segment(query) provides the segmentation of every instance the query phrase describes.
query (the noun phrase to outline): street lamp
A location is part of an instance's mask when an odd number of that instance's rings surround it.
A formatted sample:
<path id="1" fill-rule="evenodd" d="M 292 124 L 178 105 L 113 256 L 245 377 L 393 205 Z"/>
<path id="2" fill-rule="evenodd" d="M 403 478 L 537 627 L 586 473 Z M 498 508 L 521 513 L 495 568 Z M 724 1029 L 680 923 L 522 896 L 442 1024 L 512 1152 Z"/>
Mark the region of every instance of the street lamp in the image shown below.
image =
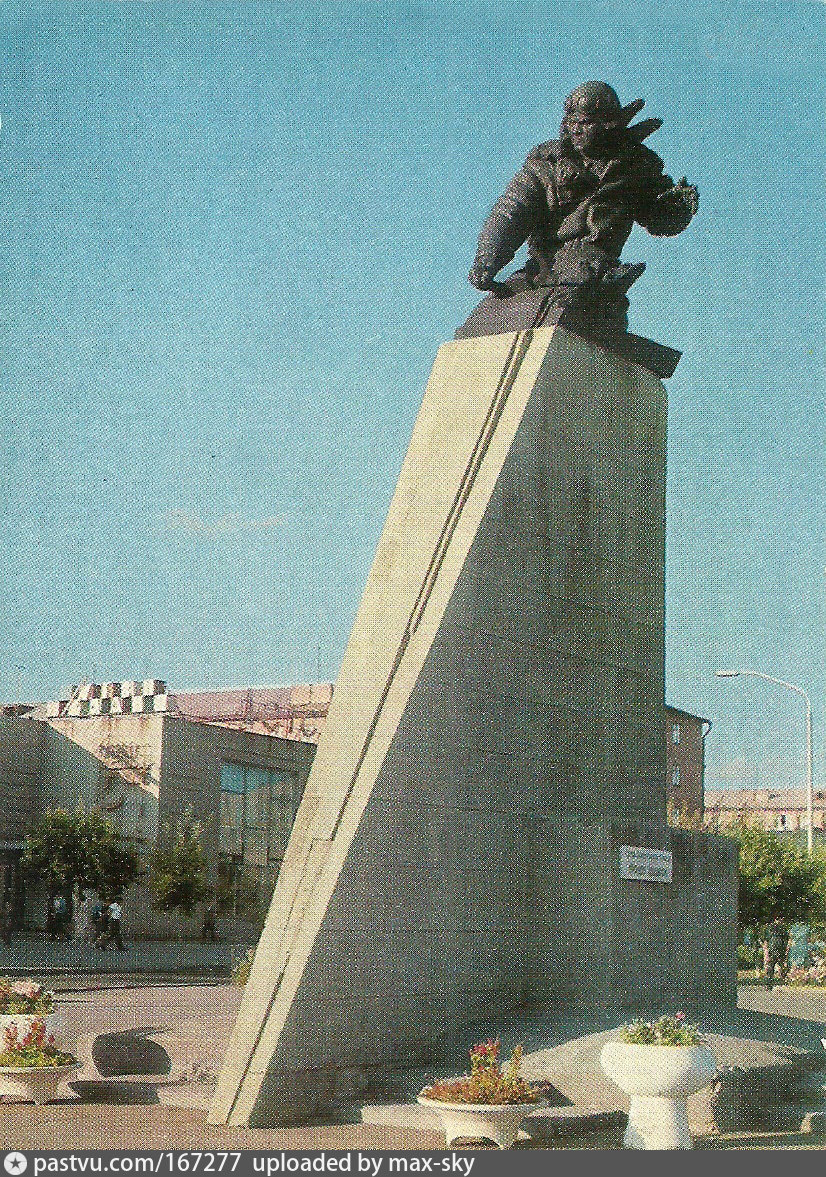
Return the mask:
<path id="1" fill-rule="evenodd" d="M 811 704 L 808 694 L 800 687 L 794 684 L 754 670 L 737 669 L 733 670 L 719 670 L 715 672 L 717 678 L 731 678 L 741 676 L 755 677 L 790 690 L 802 697 L 805 704 L 806 730 L 806 782 L 807 804 L 807 847 L 810 857 L 813 850 L 813 783 L 812 760 L 812 731 Z"/>

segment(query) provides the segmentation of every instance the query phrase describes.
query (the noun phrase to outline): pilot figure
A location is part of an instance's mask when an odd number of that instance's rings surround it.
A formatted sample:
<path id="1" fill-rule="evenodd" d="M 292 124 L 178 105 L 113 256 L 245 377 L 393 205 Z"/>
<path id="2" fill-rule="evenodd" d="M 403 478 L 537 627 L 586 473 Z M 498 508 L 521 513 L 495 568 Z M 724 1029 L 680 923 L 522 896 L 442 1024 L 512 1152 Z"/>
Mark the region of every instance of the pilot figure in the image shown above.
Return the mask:
<path id="1" fill-rule="evenodd" d="M 655 236 L 675 236 L 688 226 L 698 207 L 698 191 L 683 178 L 677 185 L 664 172 L 663 161 L 641 142 L 661 125 L 659 118 L 628 125 L 645 103 L 640 99 L 623 108 L 615 91 L 604 82 L 590 81 L 580 86 L 566 98 L 559 139 L 536 146 L 497 202 L 482 229 L 469 281 L 478 289 L 506 296 L 528 288 L 548 288 L 556 305 L 574 307 L 582 316 L 625 328 L 628 303 L 625 292 L 645 268 L 643 264 L 629 265 L 620 263 L 621 252 L 635 222 Z M 500 283 L 496 277 L 525 241 L 528 245 L 528 259 L 524 269 Z"/>

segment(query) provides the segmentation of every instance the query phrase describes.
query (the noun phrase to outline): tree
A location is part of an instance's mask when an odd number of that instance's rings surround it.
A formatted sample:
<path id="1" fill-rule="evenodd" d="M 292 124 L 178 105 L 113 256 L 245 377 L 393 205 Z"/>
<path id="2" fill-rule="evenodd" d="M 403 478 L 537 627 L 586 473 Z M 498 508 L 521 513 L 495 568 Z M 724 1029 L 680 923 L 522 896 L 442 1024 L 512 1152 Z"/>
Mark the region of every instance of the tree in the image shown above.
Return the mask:
<path id="1" fill-rule="evenodd" d="M 702 810 L 698 809 L 690 809 L 684 805 L 670 799 L 667 803 L 667 822 L 672 827 L 698 832 L 718 832 L 715 824 L 704 817 Z"/>
<path id="2" fill-rule="evenodd" d="M 152 856 L 150 864 L 149 884 L 156 897 L 157 906 L 164 911 L 178 910 L 187 915 L 192 915 L 196 905 L 211 894 L 211 888 L 208 882 L 206 860 L 201 841 L 201 827 L 187 815 L 173 828 L 168 822 L 164 828 L 164 834 Z"/>
<path id="3" fill-rule="evenodd" d="M 112 898 L 119 898 L 129 885 L 137 879 L 140 873 L 139 857 L 135 847 L 117 834 L 109 823 L 101 822 L 102 827 L 98 835 L 89 845 L 90 868 L 89 875 L 92 880 L 92 885 L 99 894 Z"/>
<path id="4" fill-rule="evenodd" d="M 739 894 L 740 924 L 747 927 L 766 924 L 778 915 L 789 921 L 809 921 L 821 919 L 826 913 L 826 861 L 820 853 L 809 857 L 804 848 L 794 839 L 781 836 L 759 824 L 739 821 L 720 831 L 739 842 Z"/>
<path id="5" fill-rule="evenodd" d="M 30 835 L 26 837 L 21 865 L 27 874 L 38 877 L 45 885 L 50 896 L 59 893 L 64 893 L 70 896 L 75 886 L 86 884 L 89 867 L 85 835 L 85 816 L 81 810 L 72 814 L 60 808 L 47 812 Z"/>
<path id="6" fill-rule="evenodd" d="M 139 859 L 135 847 L 110 823 L 96 813 L 85 813 L 81 808 L 73 814 L 59 808 L 48 812 L 26 839 L 22 867 L 31 876 L 36 876 L 45 883 L 49 895 L 64 894 L 70 902 L 75 887 L 94 889 L 107 896 L 120 895 L 139 875 Z"/>

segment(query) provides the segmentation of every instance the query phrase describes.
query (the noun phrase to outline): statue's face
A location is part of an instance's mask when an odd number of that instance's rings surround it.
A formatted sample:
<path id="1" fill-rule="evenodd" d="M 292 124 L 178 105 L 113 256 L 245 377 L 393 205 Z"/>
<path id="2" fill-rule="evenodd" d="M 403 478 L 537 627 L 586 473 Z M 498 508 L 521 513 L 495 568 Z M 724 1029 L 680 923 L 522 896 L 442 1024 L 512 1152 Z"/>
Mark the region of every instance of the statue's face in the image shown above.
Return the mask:
<path id="1" fill-rule="evenodd" d="M 607 148 L 609 135 L 605 121 L 594 109 L 585 104 L 573 107 L 566 116 L 565 121 L 568 136 L 575 150 L 586 156 L 599 156 Z"/>

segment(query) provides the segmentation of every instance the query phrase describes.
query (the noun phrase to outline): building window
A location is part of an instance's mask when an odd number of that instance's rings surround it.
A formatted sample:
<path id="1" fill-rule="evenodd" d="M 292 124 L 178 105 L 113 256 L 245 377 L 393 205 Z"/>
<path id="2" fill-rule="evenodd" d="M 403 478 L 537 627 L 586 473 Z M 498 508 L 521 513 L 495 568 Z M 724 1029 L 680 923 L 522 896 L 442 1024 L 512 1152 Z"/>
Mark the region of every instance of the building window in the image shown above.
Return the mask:
<path id="1" fill-rule="evenodd" d="M 671 779 L 672 787 L 675 788 L 679 787 L 680 781 L 680 773 L 679 766 L 675 766 L 672 771 Z"/>
<path id="2" fill-rule="evenodd" d="M 680 725 L 677 721 L 672 726 L 672 743 L 677 746 L 680 742 Z"/>
<path id="3" fill-rule="evenodd" d="M 300 800 L 301 789 L 294 776 L 284 770 L 264 769 L 225 762 L 221 768 L 220 827 L 220 853 L 246 866 L 259 868 L 279 865 L 283 858 Z"/>
<path id="4" fill-rule="evenodd" d="M 785 829 L 787 820 L 785 814 L 779 814 L 777 817 L 777 829 L 780 830 Z"/>

